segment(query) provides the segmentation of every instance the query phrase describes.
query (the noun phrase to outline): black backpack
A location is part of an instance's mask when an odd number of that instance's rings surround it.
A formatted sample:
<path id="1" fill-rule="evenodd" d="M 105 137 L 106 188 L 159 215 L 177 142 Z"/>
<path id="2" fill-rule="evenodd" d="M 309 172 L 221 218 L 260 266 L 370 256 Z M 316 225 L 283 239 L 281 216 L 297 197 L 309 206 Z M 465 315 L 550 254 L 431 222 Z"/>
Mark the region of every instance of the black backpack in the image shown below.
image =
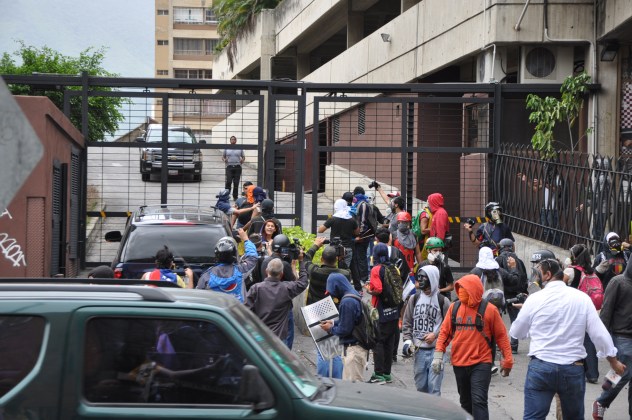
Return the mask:
<path id="1" fill-rule="evenodd" d="M 356 339 L 361 347 L 367 350 L 371 350 L 375 348 L 380 338 L 379 333 L 379 314 L 376 308 L 373 308 L 368 302 L 364 302 L 360 296 L 353 294 L 345 294 L 340 301 L 347 297 L 355 298 L 360 302 L 361 308 L 361 315 L 360 322 L 356 324 L 352 332 L 352 336 Z"/>
<path id="2" fill-rule="evenodd" d="M 483 330 L 484 326 L 484 316 L 487 306 L 488 302 L 486 300 L 482 300 L 478 308 L 475 322 L 474 324 L 468 323 L 457 323 L 456 320 L 457 312 L 461 304 L 461 300 L 456 300 L 452 308 L 451 317 L 452 328 L 451 333 L 451 337 L 453 337 L 457 326 L 468 327 L 476 326 L 476 329 L 483 335 L 491 350 L 492 346 L 492 340 L 485 334 Z"/>

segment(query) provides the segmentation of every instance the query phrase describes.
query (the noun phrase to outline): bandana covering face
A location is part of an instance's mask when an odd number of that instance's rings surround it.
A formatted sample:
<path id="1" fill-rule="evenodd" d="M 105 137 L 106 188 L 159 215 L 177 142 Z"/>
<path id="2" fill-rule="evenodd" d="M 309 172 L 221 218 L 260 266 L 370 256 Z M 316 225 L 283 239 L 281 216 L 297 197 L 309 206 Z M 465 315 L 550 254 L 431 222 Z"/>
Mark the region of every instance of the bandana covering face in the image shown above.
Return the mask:
<path id="1" fill-rule="evenodd" d="M 458 298 L 464 305 L 468 306 L 469 300 L 469 295 L 466 289 L 462 287 L 459 287 L 458 292 Z"/>
<path id="2" fill-rule="evenodd" d="M 399 223 L 397 233 L 397 240 L 407 249 L 413 249 L 417 246 L 417 241 L 415 236 L 413 232 L 409 228 L 407 223 Z"/>

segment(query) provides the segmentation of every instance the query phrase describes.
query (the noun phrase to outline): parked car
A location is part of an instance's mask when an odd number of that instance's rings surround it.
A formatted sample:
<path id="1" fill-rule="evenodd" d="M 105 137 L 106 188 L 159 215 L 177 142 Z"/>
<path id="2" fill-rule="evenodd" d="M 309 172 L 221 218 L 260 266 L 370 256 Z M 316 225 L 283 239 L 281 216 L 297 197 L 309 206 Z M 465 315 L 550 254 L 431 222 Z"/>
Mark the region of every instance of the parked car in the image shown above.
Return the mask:
<path id="1" fill-rule="evenodd" d="M 190 127 L 169 125 L 168 128 L 168 176 L 177 176 L 192 175 L 194 181 L 201 181 L 203 162 L 203 155 L 201 150 L 197 148 L 183 148 L 182 145 L 187 145 L 206 144 L 205 139 L 198 142 Z M 160 174 L 162 166 L 162 150 L 161 145 L 163 133 L 162 124 L 149 124 L 146 131 L 143 136 L 138 137 L 135 141 L 145 143 L 145 147 L 141 149 L 140 164 L 140 172 L 143 181 L 149 181 L 151 174 Z"/>
<path id="2" fill-rule="evenodd" d="M 210 207 L 176 204 L 142 206 L 128 218 L 124 231 L 110 231 L 105 234 L 105 240 L 109 242 L 121 242 L 111 266 L 116 278 L 138 279 L 146 272 L 155 269 L 155 253 L 165 245 L 173 252 L 176 265 L 175 271 L 183 277 L 185 267 L 190 267 L 198 277 L 203 271 L 217 262 L 214 253 L 214 247 L 218 240 L 225 236 L 233 236 L 228 217 L 220 210 Z"/>
<path id="3" fill-rule="evenodd" d="M 75 419 L 111 418 L 124 419 L 346 419 L 471 419 L 469 415 L 453 402 L 428 394 L 393 387 L 318 378 L 253 313 L 231 296 L 211 291 L 119 285 L 53 284 L 57 279 L 50 279 L 50 284 L 5 284 L 0 279 L 0 414 L 2 418 Z"/>

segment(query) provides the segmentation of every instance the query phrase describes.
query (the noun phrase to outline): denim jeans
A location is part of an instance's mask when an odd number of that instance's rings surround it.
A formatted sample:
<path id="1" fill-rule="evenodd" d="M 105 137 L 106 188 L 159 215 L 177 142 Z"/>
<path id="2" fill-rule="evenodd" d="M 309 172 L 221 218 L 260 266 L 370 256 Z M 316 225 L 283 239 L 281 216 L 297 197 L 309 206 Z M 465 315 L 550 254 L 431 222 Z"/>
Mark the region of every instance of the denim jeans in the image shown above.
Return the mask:
<path id="1" fill-rule="evenodd" d="M 475 365 L 463 367 L 453 366 L 458 391 L 460 399 L 460 404 L 462 408 L 473 416 L 475 420 L 489 420 L 488 399 L 488 392 L 491 379 L 491 363 L 480 363 Z"/>
<path id="2" fill-rule="evenodd" d="M 595 346 L 587 334 L 585 334 L 584 343 L 583 343 L 587 353 L 587 356 L 585 360 L 585 373 L 586 379 L 595 380 L 599 380 L 599 375 L 597 353 Z"/>
<path id="3" fill-rule="evenodd" d="M 330 361 L 323 358 L 322 355 L 318 349 L 316 349 L 317 361 L 317 374 L 323 377 L 329 377 L 329 373 Z M 332 369 L 332 373 L 331 378 L 342 379 L 343 373 L 343 362 L 341 356 L 336 356 L 333 358 Z"/>
<path id="4" fill-rule="evenodd" d="M 294 320 L 293 309 L 291 308 L 288 315 L 288 334 L 285 340 L 283 340 L 284 342 L 290 350 L 292 349 L 294 338 Z"/>
<path id="5" fill-rule="evenodd" d="M 414 357 L 414 378 L 417 391 L 439 396 L 441 395 L 441 385 L 443 377 L 443 370 L 437 375 L 431 368 L 434 352 L 434 348 L 425 349 L 423 348 L 419 348 Z M 447 358 L 444 354 L 443 360 L 445 365 Z"/>
<path id="6" fill-rule="evenodd" d="M 549 412 L 551 403 L 555 393 L 559 394 L 564 419 L 573 420 L 584 419 L 584 400 L 586 383 L 584 377 L 584 365 L 561 365 L 543 361 L 533 357 L 529 364 L 524 387 L 524 419 L 545 419 Z"/>
<path id="7" fill-rule="evenodd" d="M 631 378 L 632 362 L 632 338 L 613 335 L 614 344 L 617 349 L 617 357 L 619 361 L 627 366 L 627 367 L 619 383 L 607 391 L 603 391 L 597 400 L 603 407 L 609 407 L 622 389 L 627 385 Z M 632 418 L 632 388 L 628 388 L 628 409 L 630 418 Z"/>
<path id="8" fill-rule="evenodd" d="M 552 227 L 556 229 L 559 228 L 559 221 L 558 210 L 552 209 L 542 208 L 540 212 L 540 223 L 544 226 L 543 233 L 543 241 L 547 242 L 555 246 L 559 246 L 561 238 L 559 232 L 550 229 L 546 229 L 546 227 Z"/>

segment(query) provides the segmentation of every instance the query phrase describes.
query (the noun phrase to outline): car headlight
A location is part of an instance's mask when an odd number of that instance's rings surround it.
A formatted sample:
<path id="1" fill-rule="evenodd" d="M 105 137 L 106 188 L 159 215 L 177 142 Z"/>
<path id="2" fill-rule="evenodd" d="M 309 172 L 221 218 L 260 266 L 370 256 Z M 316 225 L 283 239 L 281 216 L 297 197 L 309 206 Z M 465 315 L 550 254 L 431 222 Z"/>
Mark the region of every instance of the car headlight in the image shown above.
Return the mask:
<path id="1" fill-rule="evenodd" d="M 195 153 L 194 152 L 192 161 L 195 162 L 202 162 L 202 158 L 203 158 L 202 152 L 198 152 L 200 153 Z"/>
<path id="2" fill-rule="evenodd" d="M 148 161 L 150 162 L 154 160 L 154 154 L 152 150 L 145 150 L 143 153 L 143 160 Z"/>

